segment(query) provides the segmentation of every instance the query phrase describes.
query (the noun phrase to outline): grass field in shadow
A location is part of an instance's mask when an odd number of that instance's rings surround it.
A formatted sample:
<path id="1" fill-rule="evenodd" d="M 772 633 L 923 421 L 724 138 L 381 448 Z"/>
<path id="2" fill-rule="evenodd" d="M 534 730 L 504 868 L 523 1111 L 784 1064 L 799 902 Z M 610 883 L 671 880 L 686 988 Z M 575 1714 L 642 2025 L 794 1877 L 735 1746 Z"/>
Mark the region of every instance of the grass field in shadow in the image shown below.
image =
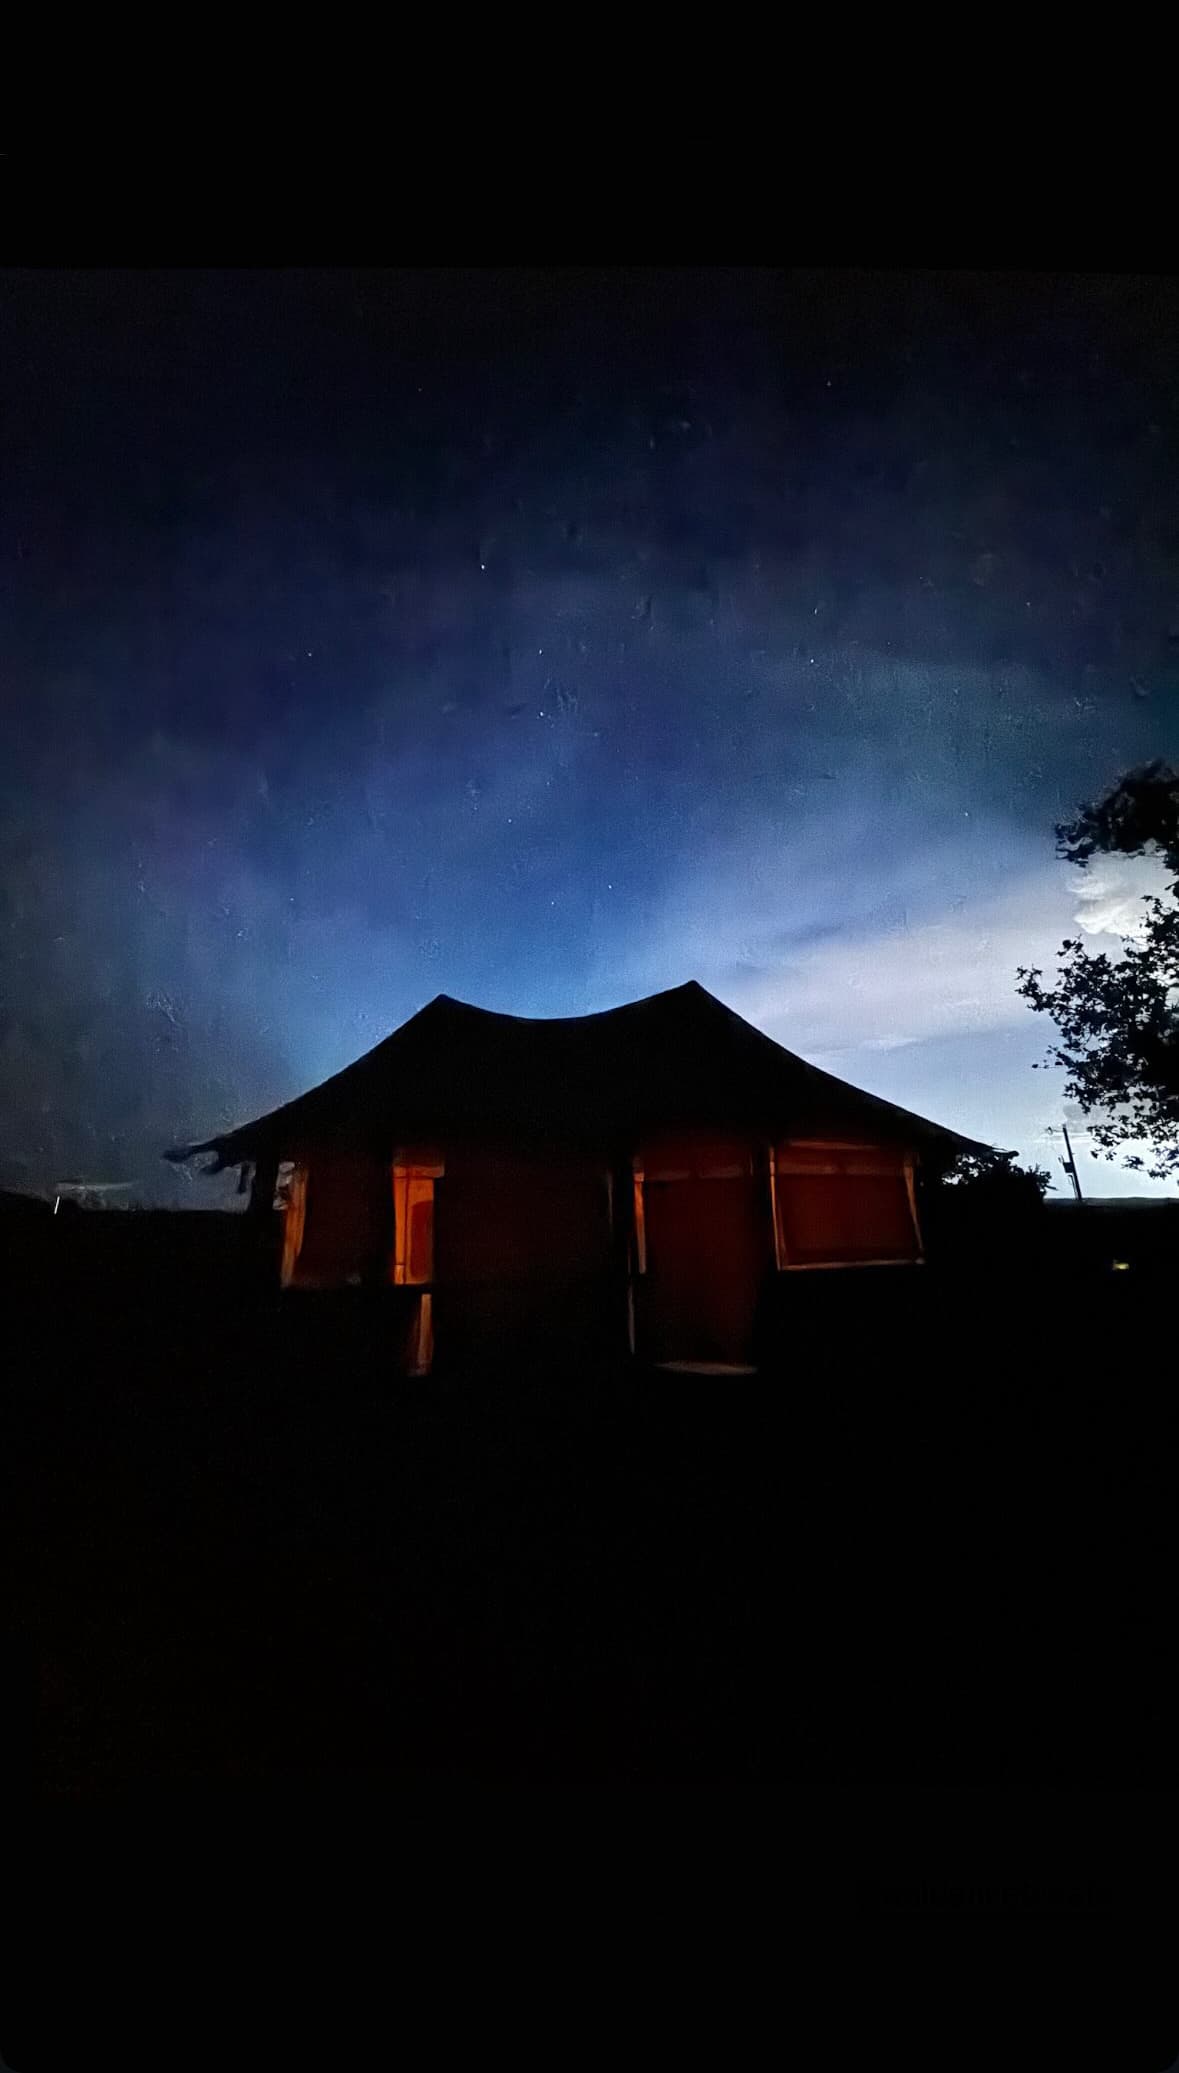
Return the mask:
<path id="1" fill-rule="evenodd" d="M 813 1277 L 783 1324 L 777 1355 L 753 1377 L 668 1374 L 550 1352 L 407 1381 L 392 1372 L 381 1306 L 347 1296 L 289 1300 L 261 1296 L 244 1280 L 140 1278 L 124 1271 L 81 1286 L 29 1279 L 6 1297 L 14 1358 L 4 1388 L 17 1730 L 32 1792 L 57 1797 L 143 1793 L 187 1783 L 251 1789 L 285 1779 L 680 1780 L 944 1783 L 1168 1781 L 1171 1766 L 1174 1384 L 1162 1282 L 1050 1283 L 970 1275 Z"/>

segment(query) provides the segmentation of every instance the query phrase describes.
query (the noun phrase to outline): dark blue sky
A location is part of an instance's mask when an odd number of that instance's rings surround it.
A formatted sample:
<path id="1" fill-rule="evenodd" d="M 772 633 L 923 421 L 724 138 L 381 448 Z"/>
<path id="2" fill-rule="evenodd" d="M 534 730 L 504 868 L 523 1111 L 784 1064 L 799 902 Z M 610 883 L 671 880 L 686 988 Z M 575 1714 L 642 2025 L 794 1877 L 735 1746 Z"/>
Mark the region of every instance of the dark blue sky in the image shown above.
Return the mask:
<path id="1" fill-rule="evenodd" d="M 73 1176 L 187 1193 L 158 1152 L 276 1104 L 355 1056 L 440 990 L 518 1013 L 575 1014 L 694 976 L 780 1040 L 856 1082 L 1040 1159 L 1061 1113 L 1058 1082 L 1030 1069 L 1050 1033 L 1014 995 L 1015 964 L 1049 957 L 1076 917 L 1095 933 L 1123 922 L 1150 873 L 1095 866 L 1087 883 L 1053 859 L 1052 822 L 1146 756 L 1179 754 L 1179 295 L 1159 280 L 722 273 L 338 272 L 10 273 L 0 278 L 0 668 L 7 751 L 0 779 L 0 1005 L 4 1068 L 0 1181 L 43 1187 Z M 1146 1182 L 1085 1161 L 1092 1186 L 1141 1193 Z"/>

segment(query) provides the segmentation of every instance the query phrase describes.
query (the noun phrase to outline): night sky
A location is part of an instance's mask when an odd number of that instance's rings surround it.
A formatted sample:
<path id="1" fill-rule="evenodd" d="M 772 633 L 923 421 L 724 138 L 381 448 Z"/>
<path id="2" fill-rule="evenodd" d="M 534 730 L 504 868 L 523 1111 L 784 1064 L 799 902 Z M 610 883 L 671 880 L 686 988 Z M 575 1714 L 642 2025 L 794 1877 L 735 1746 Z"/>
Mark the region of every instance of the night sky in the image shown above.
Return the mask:
<path id="1" fill-rule="evenodd" d="M 1060 1075 L 1032 1069 L 1054 1032 L 1015 995 L 1016 965 L 1052 962 L 1064 934 L 1125 927 L 1155 867 L 1098 861 L 1084 877 L 1054 858 L 1053 824 L 1135 762 L 1179 753 L 1179 290 L 1163 280 L 724 272 L 382 273 L 12 272 L 0 277 L 0 1040 L 3 1046 L 0 1184 L 50 1191 L 61 1181 L 131 1182 L 138 1198 L 214 1205 L 231 1189 L 164 1165 L 163 1147 L 241 1123 L 347 1064 L 440 991 L 521 1015 L 582 1014 L 694 977 L 783 1044 L 855 1083 L 1059 1170 Z M 1145 1194 L 1162 1185 L 1083 1155 L 1082 1182 L 1096 1192 Z"/>

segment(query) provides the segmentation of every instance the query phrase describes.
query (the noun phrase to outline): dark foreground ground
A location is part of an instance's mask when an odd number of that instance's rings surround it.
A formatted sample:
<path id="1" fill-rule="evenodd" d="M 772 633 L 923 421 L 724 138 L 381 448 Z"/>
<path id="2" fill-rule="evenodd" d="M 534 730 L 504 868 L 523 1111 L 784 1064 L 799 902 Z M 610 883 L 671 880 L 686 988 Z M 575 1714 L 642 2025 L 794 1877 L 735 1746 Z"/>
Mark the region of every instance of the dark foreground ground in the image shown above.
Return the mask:
<path id="1" fill-rule="evenodd" d="M 822 1786 L 1074 1784 L 1171 1788 L 1175 1773 L 1176 1365 L 1166 1278 L 1053 1283 L 928 1274 L 826 1288 L 776 1372 L 729 1379 L 576 1367 L 551 1358 L 411 1381 L 391 1375 L 378 1317 L 358 1302 L 257 1300 L 236 1284 L 216 1294 L 127 1279 L 9 1290 L 10 1359 L 4 1398 L 14 1751 L 33 1795 L 66 1800 L 210 1785 L 247 1789 L 331 1781 L 778 1781 Z"/>

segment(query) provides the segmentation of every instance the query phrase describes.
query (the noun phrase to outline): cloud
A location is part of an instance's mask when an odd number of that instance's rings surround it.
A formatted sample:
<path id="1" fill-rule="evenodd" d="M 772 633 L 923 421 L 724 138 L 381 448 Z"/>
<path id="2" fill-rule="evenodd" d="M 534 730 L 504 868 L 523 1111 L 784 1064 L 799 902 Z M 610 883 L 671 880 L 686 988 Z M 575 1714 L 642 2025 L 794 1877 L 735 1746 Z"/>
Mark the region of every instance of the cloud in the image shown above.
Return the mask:
<path id="1" fill-rule="evenodd" d="M 1075 923 L 1085 934 L 1142 940 L 1147 919 L 1143 904 L 1145 895 L 1159 895 L 1170 882 L 1171 874 L 1157 856 L 1104 860 L 1099 867 L 1090 866 L 1076 874 L 1078 884 Z"/>
<path id="2" fill-rule="evenodd" d="M 780 1043 L 854 1083 L 1050 1168 L 1059 1191 L 1063 1140 L 1046 1134 L 1066 1114 L 1088 1193 L 1164 1194 L 1165 1186 L 1088 1155 L 1093 1146 L 1087 1122 L 1063 1104 L 1063 1073 L 1040 1064 L 1049 1033 L 1015 991 L 1017 966 L 1037 964 L 1051 972 L 1062 940 L 1077 928 L 1113 949 L 1135 923 L 1142 894 L 1158 884 L 1148 860 L 1114 859 L 1100 874 L 1072 869 L 1016 830 L 979 820 L 955 839 L 900 846 L 896 831 L 852 813 L 803 827 L 786 846 L 765 830 L 747 842 L 716 845 L 676 883 L 595 981 L 595 1007 L 694 977 Z"/>
<path id="3" fill-rule="evenodd" d="M 824 945 L 754 987 L 744 989 L 744 1003 L 732 1002 L 778 1039 L 803 1052 L 901 1048 L 927 1039 L 1010 1027 L 1030 1012 L 1015 994 L 1015 968 L 1020 962 L 1048 957 L 1061 939 L 1068 912 L 1059 885 L 1038 873 L 1006 892 L 894 928 Z"/>
<path id="4" fill-rule="evenodd" d="M 745 1017 L 803 1056 L 892 1051 L 932 1040 L 1022 1028 L 1033 1013 L 1016 993 L 1016 967 L 1037 964 L 1051 971 L 1061 943 L 1074 926 L 1117 943 L 1135 927 L 1142 894 L 1160 881 L 1149 860 L 1117 860 L 1098 877 L 1070 869 L 1016 833 L 981 827 L 955 841 L 916 846 L 887 860 L 866 854 L 862 818 L 811 829 L 792 845 L 715 852 L 695 873 L 669 889 L 653 927 L 622 956 L 620 977 L 642 977 L 647 989 L 696 977 Z M 842 932 L 833 917 L 840 898 L 852 908 Z"/>

